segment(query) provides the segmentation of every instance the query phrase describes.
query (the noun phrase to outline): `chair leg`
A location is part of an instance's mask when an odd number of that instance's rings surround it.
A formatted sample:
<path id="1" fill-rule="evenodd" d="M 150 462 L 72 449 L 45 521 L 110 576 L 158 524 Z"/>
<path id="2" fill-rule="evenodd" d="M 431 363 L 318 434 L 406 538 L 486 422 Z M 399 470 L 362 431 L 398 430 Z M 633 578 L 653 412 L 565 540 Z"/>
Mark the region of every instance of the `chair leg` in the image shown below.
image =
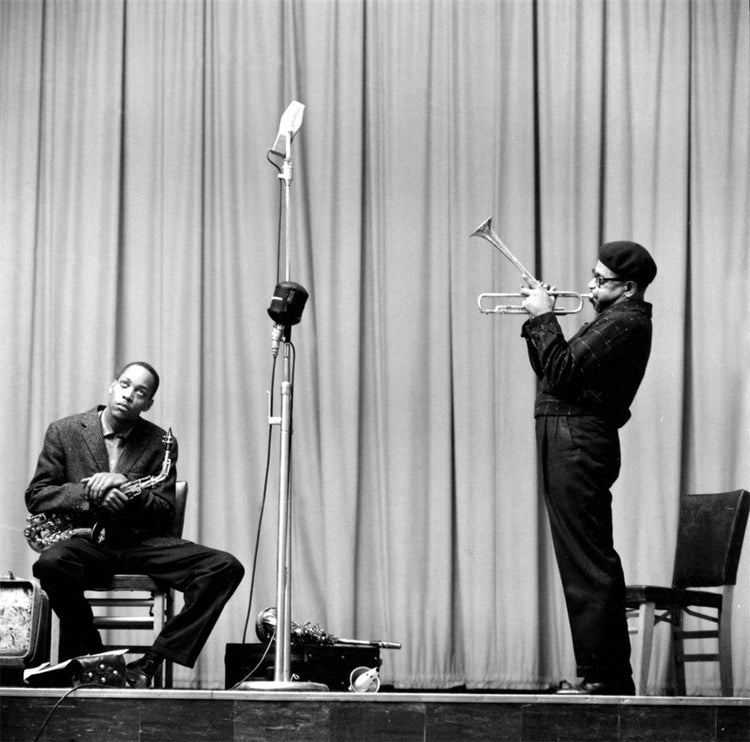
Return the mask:
<path id="1" fill-rule="evenodd" d="M 50 610 L 50 665 L 56 665 L 59 661 L 60 621 L 54 610 Z"/>
<path id="2" fill-rule="evenodd" d="M 163 619 L 165 623 L 173 617 L 174 613 L 174 605 L 175 595 L 173 590 L 169 589 L 164 594 L 164 601 L 163 605 L 164 613 Z M 164 688 L 173 688 L 173 672 L 174 664 L 169 660 L 165 660 L 163 664 L 163 676 Z"/>
<path id="3" fill-rule="evenodd" d="M 153 603 L 153 634 L 154 638 L 160 634 L 165 624 L 167 609 L 167 596 L 164 591 L 159 593 L 152 593 Z M 171 682 L 168 684 L 167 662 L 165 661 L 154 678 L 154 687 L 159 688 L 164 688 L 171 687 Z"/>
<path id="4" fill-rule="evenodd" d="M 640 604 L 636 620 L 636 630 L 638 638 L 632 654 L 633 675 L 636 695 L 646 695 L 653 642 L 654 616 L 655 608 L 653 601 Z"/>
<path id="5" fill-rule="evenodd" d="M 684 657 L 685 650 L 684 646 L 683 629 L 684 615 L 682 609 L 676 608 L 672 610 L 671 634 L 672 632 L 672 657 L 675 681 L 675 691 L 677 696 L 686 696 L 685 660 Z"/>
<path id="6" fill-rule="evenodd" d="M 733 592 L 731 588 L 725 588 L 721 607 L 718 614 L 719 628 L 718 644 L 719 648 L 719 665 L 722 696 L 733 697 L 733 673 L 731 643 Z"/>

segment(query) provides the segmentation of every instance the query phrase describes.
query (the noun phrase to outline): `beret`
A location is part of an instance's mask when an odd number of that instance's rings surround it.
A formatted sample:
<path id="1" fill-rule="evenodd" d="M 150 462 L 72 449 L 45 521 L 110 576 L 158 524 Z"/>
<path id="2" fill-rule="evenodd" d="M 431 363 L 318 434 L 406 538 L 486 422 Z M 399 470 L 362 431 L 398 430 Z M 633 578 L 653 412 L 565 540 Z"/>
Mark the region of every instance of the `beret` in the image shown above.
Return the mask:
<path id="1" fill-rule="evenodd" d="M 604 243 L 599 250 L 599 261 L 616 274 L 619 278 L 633 281 L 642 289 L 652 282 L 656 276 L 657 270 L 655 262 L 648 251 L 640 244 L 629 241 L 616 241 Z"/>

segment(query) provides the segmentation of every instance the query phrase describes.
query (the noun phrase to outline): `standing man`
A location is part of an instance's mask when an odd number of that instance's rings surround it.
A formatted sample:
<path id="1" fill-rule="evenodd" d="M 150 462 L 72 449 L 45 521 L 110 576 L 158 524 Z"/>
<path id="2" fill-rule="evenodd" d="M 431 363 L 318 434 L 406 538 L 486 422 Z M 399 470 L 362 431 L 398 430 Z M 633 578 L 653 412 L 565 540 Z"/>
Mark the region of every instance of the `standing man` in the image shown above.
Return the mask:
<path id="1" fill-rule="evenodd" d="M 597 317 L 566 342 L 553 310 L 554 300 L 545 287 L 522 289 L 524 307 L 531 316 L 522 327 L 532 367 L 540 381 L 535 407 L 537 446 L 546 503 L 555 552 L 566 601 L 580 683 L 573 685 L 564 680 L 557 689 L 557 693 L 584 695 L 634 695 L 625 606 L 625 582 L 620 558 L 614 548 L 610 489 L 620 471 L 619 429 L 630 417 L 629 409 L 646 369 L 652 338 L 651 305 L 644 300 L 645 289 L 654 279 L 658 268 L 647 250 L 636 242 L 620 241 L 602 245 L 589 287 Z"/>
<path id="2" fill-rule="evenodd" d="M 140 417 L 151 407 L 160 381 L 157 372 L 146 362 L 134 362 L 125 366 L 109 387 L 107 405 L 53 422 L 48 428 L 35 473 L 24 496 L 30 513 L 79 514 L 87 526 L 102 521 L 106 522 L 105 535 L 101 544 L 79 535 L 53 544 L 41 553 L 33 569 L 60 620 L 60 660 L 103 651 L 102 640 L 94 626 L 91 607 L 83 595 L 87 586 L 105 582 L 114 573 L 143 573 L 184 593 L 184 606 L 180 613 L 170 619 L 145 655 L 127 666 L 126 680 L 131 687 L 148 687 L 164 658 L 192 668 L 222 610 L 244 576 L 244 568 L 233 555 L 168 535 L 174 514 L 176 472 L 173 466 L 163 482 L 131 499 L 121 489 L 130 481 L 159 474 L 165 459 L 164 430 Z M 177 460 L 176 440 L 170 459 Z"/>

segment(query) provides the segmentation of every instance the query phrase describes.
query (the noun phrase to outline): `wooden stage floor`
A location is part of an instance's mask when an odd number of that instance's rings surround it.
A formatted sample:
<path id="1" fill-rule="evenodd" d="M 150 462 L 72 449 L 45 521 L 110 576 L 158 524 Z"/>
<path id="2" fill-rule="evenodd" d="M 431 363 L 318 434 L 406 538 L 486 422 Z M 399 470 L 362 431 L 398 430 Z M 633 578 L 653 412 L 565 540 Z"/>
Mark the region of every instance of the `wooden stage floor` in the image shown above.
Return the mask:
<path id="1" fill-rule="evenodd" d="M 292 740 L 306 742 L 370 741 L 459 742 L 465 740 L 507 740 L 526 742 L 562 742 L 638 740 L 680 742 L 750 742 L 750 698 L 644 697 L 558 697 L 551 695 L 496 693 L 347 693 L 337 692 L 144 690 L 81 688 L 65 696 L 71 689 L 37 689 L 0 687 L 0 741 L 5 742 L 31 742 L 35 740 L 91 740 L 113 742 L 278 742 Z"/>

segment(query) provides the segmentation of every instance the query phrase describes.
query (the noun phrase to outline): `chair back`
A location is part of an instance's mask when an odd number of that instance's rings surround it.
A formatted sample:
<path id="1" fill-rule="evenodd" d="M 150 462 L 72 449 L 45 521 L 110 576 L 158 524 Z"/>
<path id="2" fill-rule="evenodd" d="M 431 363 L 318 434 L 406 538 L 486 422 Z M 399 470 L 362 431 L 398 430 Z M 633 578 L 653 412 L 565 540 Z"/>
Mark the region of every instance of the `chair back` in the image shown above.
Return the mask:
<path id="1" fill-rule="evenodd" d="M 188 489 L 187 481 L 177 481 L 175 485 L 175 509 L 170 535 L 180 538 L 182 537 L 185 516 L 186 500 Z"/>
<path id="2" fill-rule="evenodd" d="M 750 506 L 750 494 L 744 490 L 711 494 L 690 494 L 681 496 L 677 544 L 672 586 L 680 588 L 695 587 L 716 587 L 736 584 L 736 578 Z"/>

